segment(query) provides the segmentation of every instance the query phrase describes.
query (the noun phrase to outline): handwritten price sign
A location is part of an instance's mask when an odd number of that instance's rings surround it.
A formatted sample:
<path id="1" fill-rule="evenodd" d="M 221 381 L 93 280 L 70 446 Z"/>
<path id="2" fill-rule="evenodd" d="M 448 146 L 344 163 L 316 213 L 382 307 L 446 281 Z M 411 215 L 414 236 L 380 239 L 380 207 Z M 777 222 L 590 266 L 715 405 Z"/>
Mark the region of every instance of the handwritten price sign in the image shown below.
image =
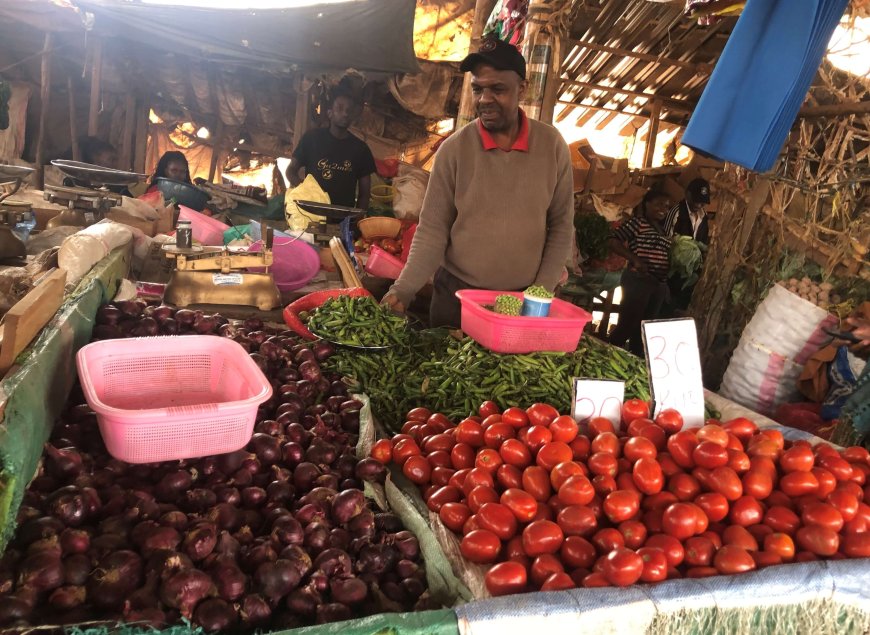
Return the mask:
<path id="1" fill-rule="evenodd" d="M 617 427 L 621 418 L 621 409 L 624 397 L 624 381 L 578 378 L 573 378 L 573 406 L 572 417 L 579 423 L 584 423 L 595 417 L 606 417 Z"/>
<path id="2" fill-rule="evenodd" d="M 704 397 L 696 328 L 694 319 L 643 321 L 642 327 L 646 357 L 656 414 L 667 408 L 677 409 L 682 414 L 686 427 L 704 424 Z"/>

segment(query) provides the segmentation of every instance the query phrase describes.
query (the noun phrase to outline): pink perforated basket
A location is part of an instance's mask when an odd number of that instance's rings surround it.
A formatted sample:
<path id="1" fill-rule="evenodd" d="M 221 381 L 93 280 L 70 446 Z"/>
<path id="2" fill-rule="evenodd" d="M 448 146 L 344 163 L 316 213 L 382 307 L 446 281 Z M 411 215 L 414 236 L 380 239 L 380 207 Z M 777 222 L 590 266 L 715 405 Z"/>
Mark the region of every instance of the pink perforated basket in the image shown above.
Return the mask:
<path id="1" fill-rule="evenodd" d="M 272 388 L 264 374 L 239 344 L 227 338 L 204 335 L 192 335 L 106 340 L 92 343 L 79 350 L 76 360 L 79 377 L 88 404 L 95 412 L 105 445 L 112 456 L 129 463 L 147 463 L 198 457 L 232 452 L 245 446 L 251 437 L 259 404 L 271 398 Z"/>
<path id="2" fill-rule="evenodd" d="M 497 295 L 511 295 L 522 299 L 523 293 L 483 290 L 460 290 L 455 293 L 461 303 L 461 328 L 469 336 L 483 346 L 497 353 L 525 353 L 545 351 L 570 352 L 576 350 L 584 328 L 592 316 L 580 307 L 558 299 L 553 299 L 548 317 L 518 317 L 501 315 L 487 309 L 483 305 L 494 305 Z"/>
<path id="3" fill-rule="evenodd" d="M 229 229 L 229 225 L 208 216 L 202 213 L 183 206 L 179 206 L 179 220 L 187 220 L 191 222 L 192 235 L 193 239 L 204 245 L 217 246 L 222 246 L 224 243 L 224 234 L 225 230 Z"/>
<path id="4" fill-rule="evenodd" d="M 397 279 L 400 275 L 403 268 L 404 264 L 401 260 L 382 249 L 373 245 L 371 248 L 369 257 L 365 265 L 365 271 L 373 276 L 389 279 Z"/>

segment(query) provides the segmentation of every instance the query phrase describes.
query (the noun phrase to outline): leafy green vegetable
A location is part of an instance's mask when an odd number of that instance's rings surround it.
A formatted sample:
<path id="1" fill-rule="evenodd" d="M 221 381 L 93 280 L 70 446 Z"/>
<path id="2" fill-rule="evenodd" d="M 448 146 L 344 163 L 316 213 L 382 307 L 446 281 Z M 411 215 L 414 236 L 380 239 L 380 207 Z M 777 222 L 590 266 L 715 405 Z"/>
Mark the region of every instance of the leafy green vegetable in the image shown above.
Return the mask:
<path id="1" fill-rule="evenodd" d="M 578 249 L 585 258 L 604 260 L 609 254 L 609 240 L 611 232 L 609 223 L 604 217 L 596 213 L 575 214 L 574 222 L 577 238 Z"/>
<path id="2" fill-rule="evenodd" d="M 688 288 L 697 282 L 703 261 L 703 252 L 707 249 L 704 245 L 688 236 L 678 235 L 673 238 L 670 256 L 670 274 L 678 276 L 684 281 L 683 288 Z"/>

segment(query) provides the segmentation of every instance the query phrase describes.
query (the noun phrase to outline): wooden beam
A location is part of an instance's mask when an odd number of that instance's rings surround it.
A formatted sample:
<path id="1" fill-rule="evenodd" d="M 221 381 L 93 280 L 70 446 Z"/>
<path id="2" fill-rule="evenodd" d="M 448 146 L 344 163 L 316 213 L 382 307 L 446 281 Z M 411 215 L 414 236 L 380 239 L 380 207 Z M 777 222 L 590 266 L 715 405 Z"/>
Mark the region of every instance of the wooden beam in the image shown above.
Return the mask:
<path id="1" fill-rule="evenodd" d="M 497 0 L 475 0 L 474 17 L 469 45 L 469 53 L 479 50 L 481 37 L 487 21 L 495 6 Z M 460 95 L 459 107 L 456 125 L 457 130 L 476 117 L 472 101 L 471 80 L 470 74 L 464 73 L 463 83 Z"/>
<path id="2" fill-rule="evenodd" d="M 146 167 L 147 143 L 150 107 L 146 101 L 137 104 L 136 113 L 135 143 L 134 147 L 133 166 L 134 171 L 138 173 L 145 173 Z"/>
<path id="3" fill-rule="evenodd" d="M 712 72 L 713 64 L 700 63 L 685 61 L 627 49 L 599 44 L 573 39 L 568 43 L 591 50 L 604 52 L 654 63 L 691 70 L 696 73 L 708 75 Z"/>
<path id="4" fill-rule="evenodd" d="M 212 148 L 212 154 L 209 169 L 208 181 L 213 184 L 217 175 L 217 167 L 220 156 L 223 151 L 224 137 L 224 125 L 223 121 L 220 117 L 219 111 L 216 116 L 218 116 L 216 128 L 211 146 Z"/>
<path id="5" fill-rule="evenodd" d="M 81 161 L 81 156 L 78 141 L 77 116 L 75 102 L 75 91 L 71 75 L 67 80 L 67 86 L 69 105 L 70 131 L 71 140 L 72 158 L 75 161 Z"/>
<path id="6" fill-rule="evenodd" d="M 647 99 L 649 100 L 656 99 L 661 101 L 662 105 L 672 110 L 691 113 L 694 109 L 694 105 L 684 101 L 680 100 L 632 90 L 616 87 L 607 86 L 591 83 L 572 80 L 569 78 L 562 77 L 560 81 L 567 85 L 603 92 L 609 94 L 618 94 Z"/>
<path id="7" fill-rule="evenodd" d="M 90 100 L 88 127 L 88 136 L 96 136 L 98 131 L 99 113 L 101 102 L 102 53 L 102 44 L 100 39 L 96 38 L 93 43 L 91 73 Z"/>
<path id="8" fill-rule="evenodd" d="M 829 117 L 846 116 L 858 114 L 870 114 L 870 99 L 865 101 L 842 103 L 838 104 L 802 107 L 798 114 L 798 117 L 805 118 L 814 118 Z"/>
<path id="9" fill-rule="evenodd" d="M 39 189 L 43 189 L 44 177 L 45 149 L 46 128 L 51 89 L 51 57 L 50 53 L 53 35 L 49 30 L 45 35 L 41 61 L 40 90 L 40 99 L 39 128 L 37 140 L 35 160 L 36 164 L 35 187 Z"/>
<path id="10" fill-rule="evenodd" d="M 649 121 L 649 129 L 647 137 L 643 163 L 643 167 L 648 168 L 652 166 L 655 150 L 655 145 L 660 123 L 659 119 L 661 111 L 661 102 L 658 100 L 653 100 L 651 104 L 651 111 Z"/>
<path id="11" fill-rule="evenodd" d="M 127 170 L 132 167 L 132 159 L 137 109 L 135 96 L 128 92 L 125 98 L 125 116 L 121 150 L 119 159 L 121 169 Z"/>

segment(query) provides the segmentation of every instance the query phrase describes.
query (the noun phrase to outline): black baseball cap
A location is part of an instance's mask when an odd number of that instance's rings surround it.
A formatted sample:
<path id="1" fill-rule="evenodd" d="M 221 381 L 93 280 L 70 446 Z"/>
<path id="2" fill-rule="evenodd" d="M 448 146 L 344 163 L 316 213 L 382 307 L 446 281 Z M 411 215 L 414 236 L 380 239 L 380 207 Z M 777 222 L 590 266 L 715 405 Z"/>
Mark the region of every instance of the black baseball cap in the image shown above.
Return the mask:
<path id="1" fill-rule="evenodd" d="M 516 47 L 504 41 L 494 38 L 487 38 L 482 42 L 478 52 L 469 54 L 461 63 L 460 70 L 464 72 L 469 72 L 477 65 L 481 63 L 487 64 L 498 70 L 514 70 L 522 79 L 526 78 L 526 62 L 522 55 Z"/>
<path id="2" fill-rule="evenodd" d="M 706 204 L 710 202 L 710 186 L 709 182 L 702 178 L 696 178 L 689 183 L 686 188 L 687 193 L 690 193 L 696 201 Z"/>

